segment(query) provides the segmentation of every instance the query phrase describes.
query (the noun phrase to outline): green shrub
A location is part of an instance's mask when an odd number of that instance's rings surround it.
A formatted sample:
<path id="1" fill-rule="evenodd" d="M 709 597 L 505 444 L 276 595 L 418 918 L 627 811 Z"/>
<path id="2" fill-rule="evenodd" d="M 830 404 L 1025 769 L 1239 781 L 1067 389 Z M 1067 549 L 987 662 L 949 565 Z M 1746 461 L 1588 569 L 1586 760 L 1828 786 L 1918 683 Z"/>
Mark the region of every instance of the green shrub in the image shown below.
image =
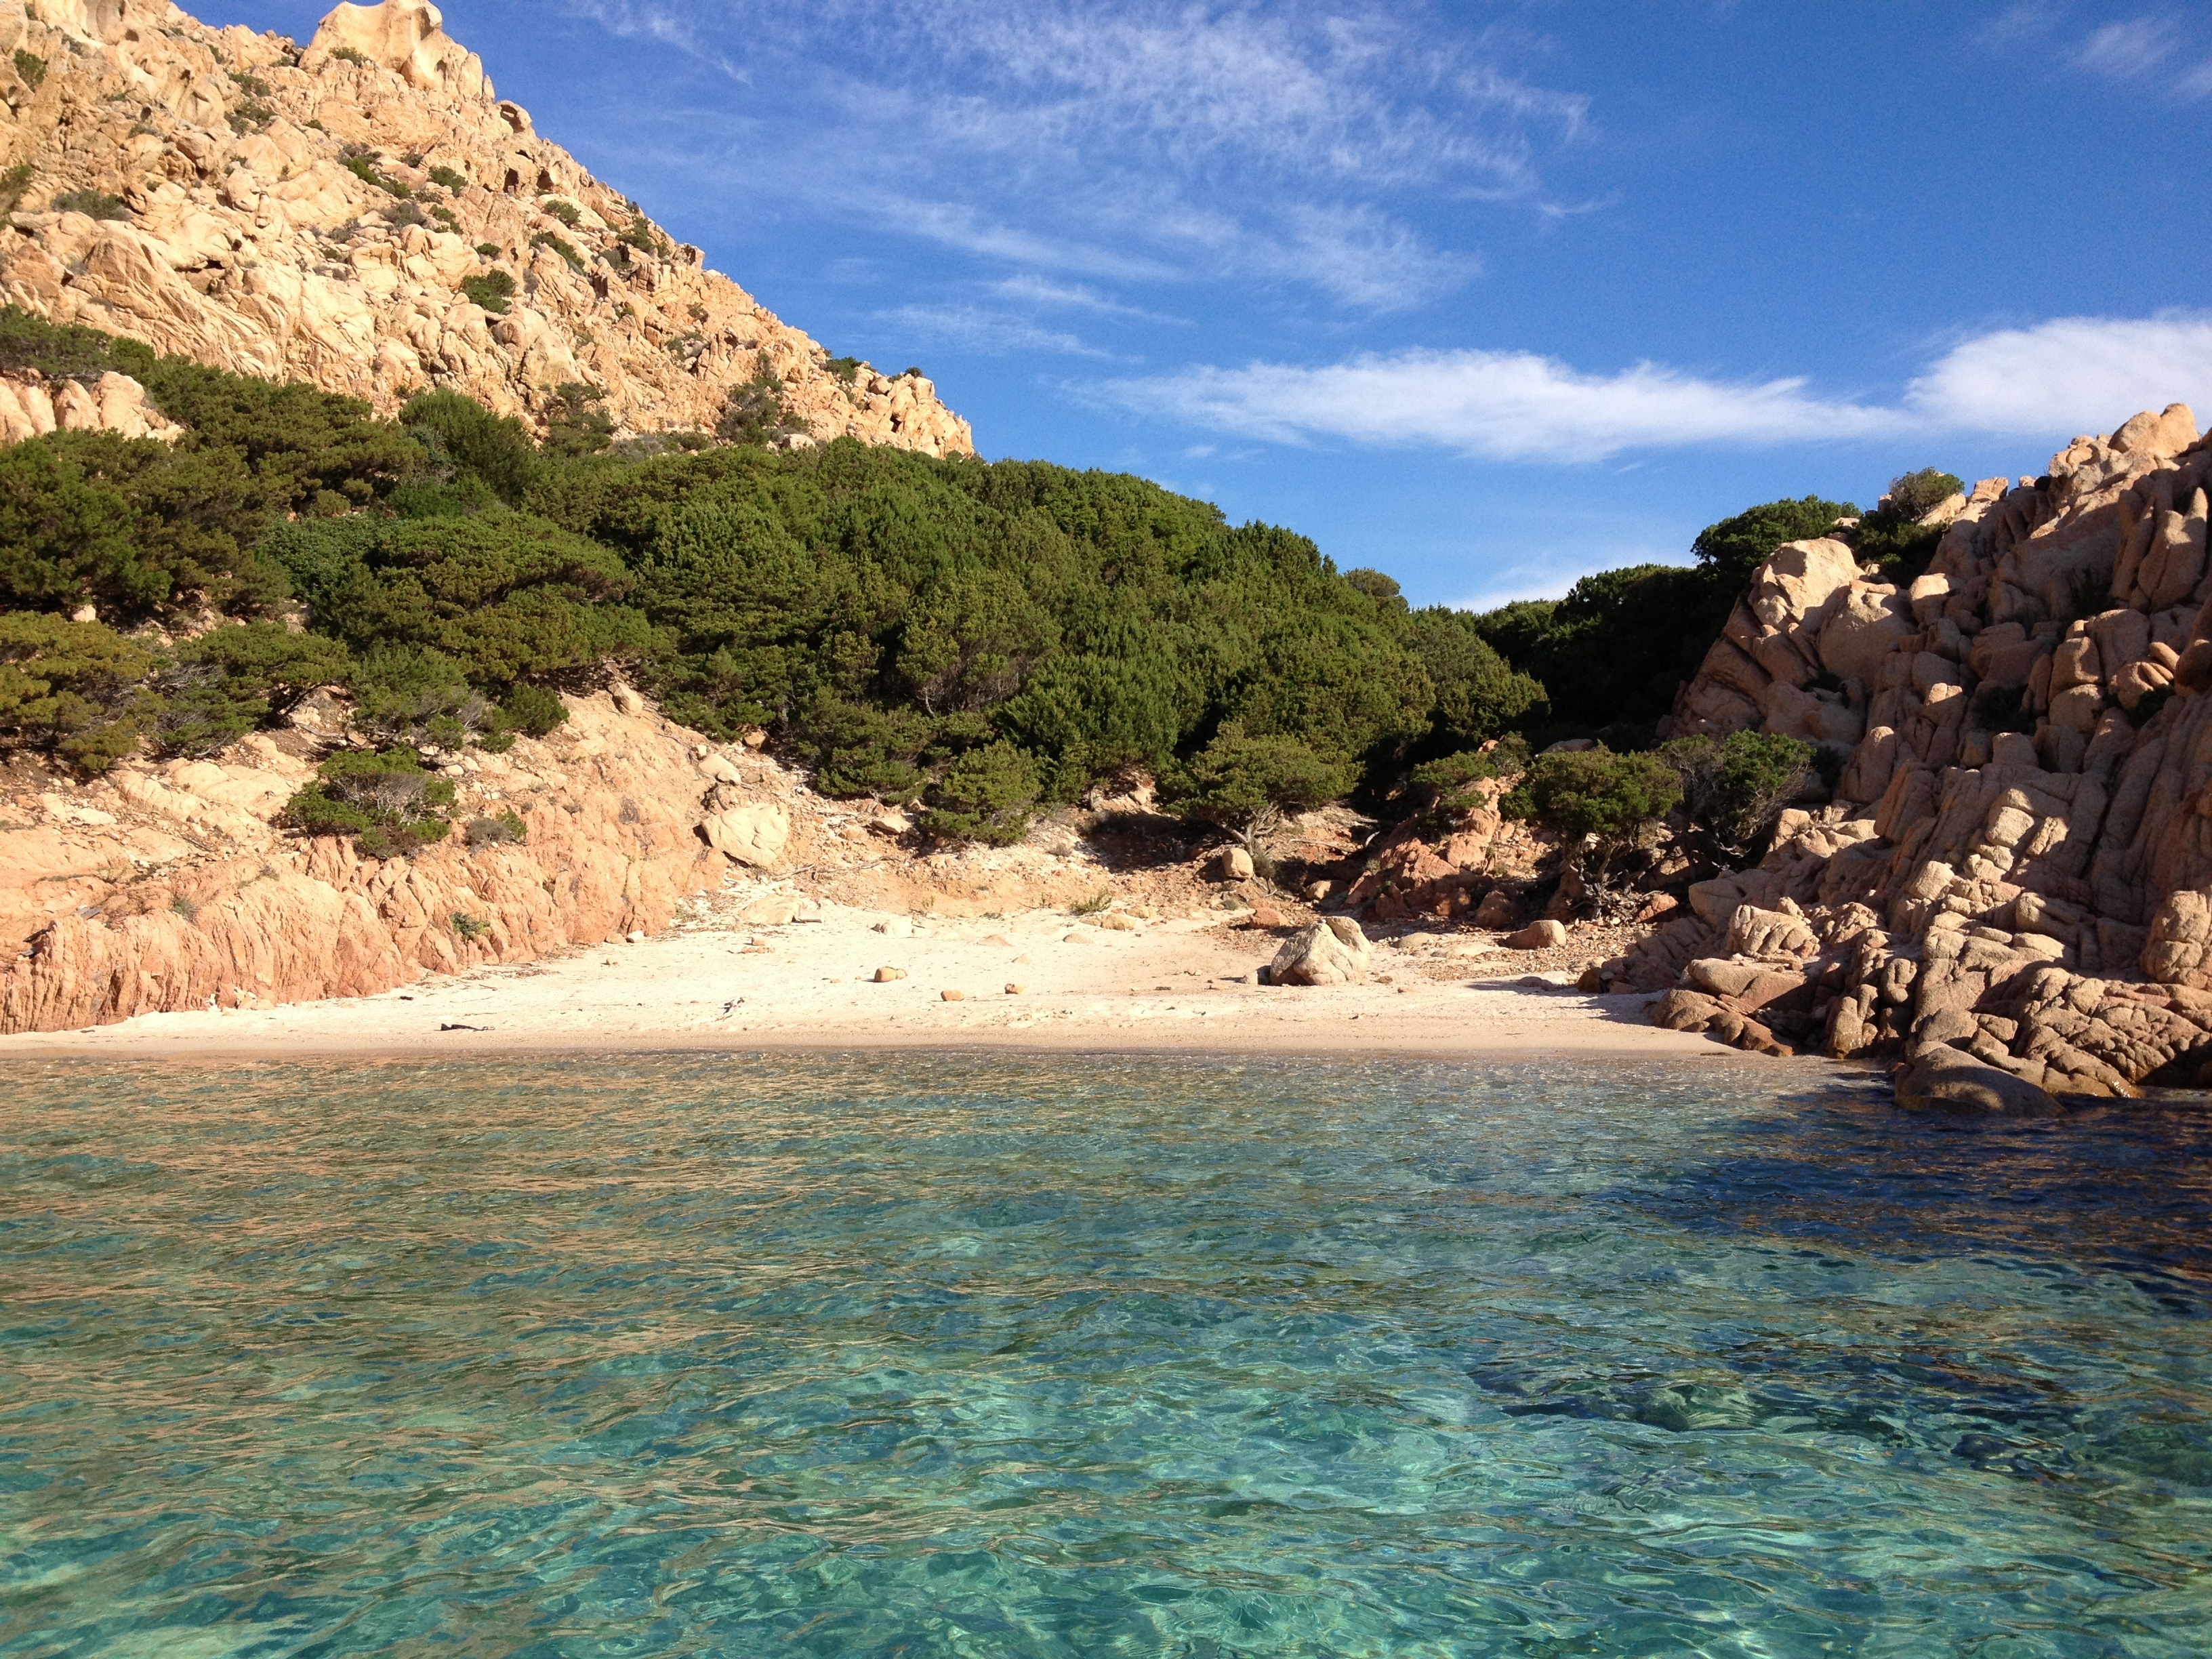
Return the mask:
<path id="1" fill-rule="evenodd" d="M 569 381 L 557 387 L 547 412 L 548 430 L 543 448 L 556 456 L 577 457 L 597 453 L 610 447 L 614 424 L 611 416 L 591 405 L 604 401 L 605 393 L 598 387 Z"/>
<path id="2" fill-rule="evenodd" d="M 515 278 L 506 270 L 495 270 L 464 278 L 459 285 L 461 293 L 471 303 L 490 314 L 505 315 L 516 289 Z"/>
<path id="3" fill-rule="evenodd" d="M 228 71 L 228 77 L 243 93 L 252 97 L 265 99 L 274 94 L 269 83 L 250 72 L 232 70 Z"/>
<path id="4" fill-rule="evenodd" d="M 731 389 L 715 428 L 715 436 L 733 444 L 767 444 L 810 429 L 807 421 L 791 409 L 786 398 L 784 381 L 763 363 L 750 380 Z"/>
<path id="5" fill-rule="evenodd" d="M 471 848 L 526 842 L 527 838 L 527 827 L 524 819 L 511 809 L 495 816 L 481 816 L 471 818 L 465 827 L 464 834 L 466 843 Z"/>
<path id="6" fill-rule="evenodd" d="M 79 213 L 98 220 L 121 220 L 129 217 L 126 205 L 119 197 L 89 187 L 63 192 L 54 198 L 52 205 L 54 211 L 63 213 Z"/>
<path id="7" fill-rule="evenodd" d="M 31 163 L 16 164 L 0 172 L 0 214 L 10 213 L 15 209 L 35 178 L 35 171 Z"/>
<path id="8" fill-rule="evenodd" d="M 154 701 L 146 682 L 155 659 L 152 653 L 100 623 L 70 622 L 54 616 L 16 611 L 0 615 L 0 746 L 26 747 L 48 753 L 87 774 L 101 772 L 136 750 Z"/>
<path id="9" fill-rule="evenodd" d="M 568 712 L 558 696 L 536 686 L 523 684 L 512 687 L 499 702 L 499 713 L 502 725 L 507 729 L 534 738 L 544 738 L 568 719 Z"/>
<path id="10" fill-rule="evenodd" d="M 456 793 L 451 781 L 426 770 L 412 749 L 395 748 L 381 751 L 344 751 L 327 758 L 319 769 L 319 781 L 295 794 L 284 810 L 283 821 L 308 836 L 351 835 L 365 856 L 404 857 L 447 837 L 451 829 L 446 816 Z"/>
<path id="11" fill-rule="evenodd" d="M 574 270 L 580 272 L 586 269 L 586 263 L 583 256 L 573 245 L 556 234 L 540 232 L 531 238 L 531 246 L 548 247 L 556 253 Z"/>
<path id="12" fill-rule="evenodd" d="M 461 222 L 450 207 L 441 204 L 433 205 L 429 210 L 430 216 L 447 231 L 458 234 L 462 229 Z"/>
<path id="13" fill-rule="evenodd" d="M 655 234 L 649 222 L 641 212 L 617 237 L 617 246 L 631 248 L 646 254 L 665 258 L 669 251 L 667 243 Z"/>
<path id="14" fill-rule="evenodd" d="M 496 416 L 460 393 L 429 392 L 417 394 L 400 410 L 399 422 L 428 453 L 434 468 L 479 479 L 504 503 L 517 506 L 544 473 L 544 463 L 529 434 L 518 419 Z"/>
<path id="15" fill-rule="evenodd" d="M 1163 781 L 1162 801 L 1183 817 L 1229 830 L 1257 854 L 1285 812 L 1310 811 L 1347 793 L 1355 778 L 1351 768 L 1323 759 L 1298 739 L 1285 737 L 1251 737 L 1227 729 Z"/>
<path id="16" fill-rule="evenodd" d="M 340 46 L 331 49 L 329 55 L 332 58 L 357 66 L 368 67 L 372 61 L 368 56 L 358 50 L 350 46 Z"/>
<path id="17" fill-rule="evenodd" d="M 1447 809 L 1458 809 L 1473 803 L 1478 793 L 1470 787 L 1479 781 L 1503 780 L 1524 773 L 1532 763 L 1529 744 L 1516 732 L 1500 738 L 1490 750 L 1464 751 L 1415 767 L 1410 775 L 1412 784 Z"/>
<path id="18" fill-rule="evenodd" d="M 1764 855 L 1779 812 L 1806 787 L 1815 751 L 1813 744 L 1794 738 L 1745 731 L 1718 739 L 1704 735 L 1674 740 L 1658 752 L 1679 773 L 1682 804 L 1692 826 L 1720 864 L 1731 868 L 1752 865 Z"/>
<path id="19" fill-rule="evenodd" d="M 358 660 L 351 680 L 356 705 L 351 721 L 356 730 L 374 741 L 388 744 L 428 739 L 431 721 L 445 719 L 459 720 L 465 713 L 482 714 L 476 706 L 481 702 L 458 663 L 437 651 L 397 644 L 375 650 Z"/>
<path id="20" fill-rule="evenodd" d="M 1887 579 L 1901 586 L 1908 584 L 1923 572 L 1940 544 L 1946 526 L 1921 525 L 1918 520 L 1964 487 L 1959 477 L 1929 466 L 1893 478 L 1883 503 L 1863 519 L 1848 538 L 1862 562 L 1877 565 Z M 2075 615 L 2094 615 L 2099 611 L 2077 610 Z"/>
<path id="21" fill-rule="evenodd" d="M 921 818 L 921 828 L 933 836 L 1005 845 L 1019 841 L 1027 830 L 1030 812 L 1037 802 L 1042 787 L 1041 769 L 1033 757 L 1008 742 L 999 741 L 954 760 L 928 792 L 928 807 Z"/>
<path id="22" fill-rule="evenodd" d="M 135 341 L 118 339 L 82 325 L 56 325 L 11 304 L 0 307 L 0 372 L 16 374 L 33 368 L 49 378 L 93 381 L 106 372 L 120 372 L 143 379 L 152 370 L 156 357 L 151 349 Z"/>
<path id="23" fill-rule="evenodd" d="M 235 133 L 241 135 L 262 130 L 276 118 L 277 112 L 274 106 L 262 100 L 248 100 L 227 113 L 226 119 Z"/>
<path id="24" fill-rule="evenodd" d="M 342 165 L 359 179 L 396 198 L 405 198 L 411 196 L 411 188 L 404 182 L 388 176 L 377 169 L 374 155 L 360 149 L 351 149 L 341 157 Z"/>
<path id="25" fill-rule="evenodd" d="M 47 70 L 46 60 L 25 48 L 18 47 L 13 52 L 13 62 L 19 76 L 25 84 L 34 91 L 42 86 Z"/>
<path id="26" fill-rule="evenodd" d="M 1674 766 L 1656 754 L 1618 754 L 1601 746 L 1593 750 L 1547 754 L 1534 758 L 1521 785 L 1501 803 L 1510 816 L 1532 819 L 1569 843 L 1569 855 L 1601 879 L 1614 857 L 1644 842 L 1681 797 L 1681 781 Z"/>
<path id="27" fill-rule="evenodd" d="M 453 193 L 459 194 L 469 187 L 470 181 L 465 175 L 446 166 L 437 164 L 428 170 L 428 176 L 433 182 Z"/>
<path id="28" fill-rule="evenodd" d="M 541 210 L 570 228 L 575 228 L 580 224 L 581 211 L 576 204 L 559 198 L 545 198 L 539 204 Z"/>
<path id="29" fill-rule="evenodd" d="M 1758 567 L 1785 543 L 1831 536 L 1837 519 L 1855 516 L 1857 509 L 1850 503 L 1831 501 L 1810 495 L 1796 500 L 1782 500 L 1757 506 L 1705 528 L 1693 541 L 1692 550 L 1700 566 L 1713 571 L 1732 594 L 1747 584 Z"/>
<path id="30" fill-rule="evenodd" d="M 1882 510 L 1898 518 L 1916 521 L 1965 489 L 1961 478 L 1933 467 L 1924 467 L 1892 479 Z"/>
<path id="31" fill-rule="evenodd" d="M 851 356 L 840 356 L 827 359 L 823 366 L 842 384 L 849 386 L 855 383 L 860 368 L 863 365 L 862 360 Z"/>
<path id="32" fill-rule="evenodd" d="M 465 942 L 473 942 L 492 933 L 492 924 L 487 920 L 463 912 L 453 912 L 449 919 L 453 932 Z"/>

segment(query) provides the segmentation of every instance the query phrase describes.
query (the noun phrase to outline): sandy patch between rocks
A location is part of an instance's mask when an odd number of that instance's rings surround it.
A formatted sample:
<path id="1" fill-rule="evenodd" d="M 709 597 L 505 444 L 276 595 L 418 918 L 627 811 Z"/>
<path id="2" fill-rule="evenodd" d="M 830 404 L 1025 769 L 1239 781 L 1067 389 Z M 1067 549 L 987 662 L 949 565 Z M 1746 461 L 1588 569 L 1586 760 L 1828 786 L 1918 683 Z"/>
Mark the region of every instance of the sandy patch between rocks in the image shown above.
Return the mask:
<path id="1" fill-rule="evenodd" d="M 1465 960 L 1389 943 L 1377 949 L 1375 983 L 1326 988 L 1264 988 L 1255 979 L 1279 941 L 1197 917 L 1145 923 L 1119 933 L 1051 910 L 990 918 L 913 918 L 824 904 L 821 921 L 775 927 L 701 927 L 521 966 L 489 967 L 372 996 L 279 1006 L 155 1013 L 88 1030 L 0 1037 L 0 1057 L 475 1054 L 495 1051 L 904 1048 L 1213 1050 L 1237 1052 L 1691 1058 L 1710 1064 L 1771 1064 L 1644 1023 L 1644 996 L 1583 996 L 1567 984 L 1516 984 L 1526 961 L 1511 953 Z M 874 982 L 881 968 L 904 969 L 904 977 Z"/>

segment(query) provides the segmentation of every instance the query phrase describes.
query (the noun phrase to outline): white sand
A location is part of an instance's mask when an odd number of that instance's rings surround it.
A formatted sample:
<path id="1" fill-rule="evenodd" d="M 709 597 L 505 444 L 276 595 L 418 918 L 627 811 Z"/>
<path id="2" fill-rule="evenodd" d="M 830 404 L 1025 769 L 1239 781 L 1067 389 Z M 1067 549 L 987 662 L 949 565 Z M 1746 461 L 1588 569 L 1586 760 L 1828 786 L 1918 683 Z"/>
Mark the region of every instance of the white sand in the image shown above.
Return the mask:
<path id="1" fill-rule="evenodd" d="M 1392 981 L 1328 988 L 1262 988 L 1254 974 L 1278 948 L 1275 939 L 1195 920 L 1151 923 L 1119 933 L 1043 910 L 1001 919 L 919 920 L 824 905 L 822 922 L 764 929 L 708 925 L 636 943 L 590 948 L 553 961 L 429 979 L 380 996 L 272 1007 L 155 1014 L 80 1031 L 0 1036 L 0 1059 L 54 1056 L 300 1055 L 578 1049 L 951 1048 L 1188 1050 L 1693 1059 L 1707 1064 L 1773 1064 L 1644 1024 L 1643 996 L 1590 997 L 1565 988 L 1517 986 L 1513 952 L 1457 961 L 1418 946 L 1378 948 L 1375 972 Z M 904 968 L 908 978 L 871 983 L 878 967 Z"/>

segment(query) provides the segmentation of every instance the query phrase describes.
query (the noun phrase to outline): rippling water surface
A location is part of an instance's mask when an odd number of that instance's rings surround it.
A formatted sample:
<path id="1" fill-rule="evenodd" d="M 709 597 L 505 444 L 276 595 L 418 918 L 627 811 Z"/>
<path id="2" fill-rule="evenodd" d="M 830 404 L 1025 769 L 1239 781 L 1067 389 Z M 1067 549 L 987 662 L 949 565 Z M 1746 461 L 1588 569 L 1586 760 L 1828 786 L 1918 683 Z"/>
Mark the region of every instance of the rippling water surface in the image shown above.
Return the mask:
<path id="1" fill-rule="evenodd" d="M 1959 1127 L 1905 1119 L 1849 1082 L 1778 1100 L 1748 1072 L 1160 1060 L 689 1057 L 214 1067 L 23 1066 L 0 1082 L 0 1652 L 9 1656 L 1290 1655 L 2172 1656 L 2212 1653 L 2212 1118 L 2133 1109 L 2063 1124 Z"/>

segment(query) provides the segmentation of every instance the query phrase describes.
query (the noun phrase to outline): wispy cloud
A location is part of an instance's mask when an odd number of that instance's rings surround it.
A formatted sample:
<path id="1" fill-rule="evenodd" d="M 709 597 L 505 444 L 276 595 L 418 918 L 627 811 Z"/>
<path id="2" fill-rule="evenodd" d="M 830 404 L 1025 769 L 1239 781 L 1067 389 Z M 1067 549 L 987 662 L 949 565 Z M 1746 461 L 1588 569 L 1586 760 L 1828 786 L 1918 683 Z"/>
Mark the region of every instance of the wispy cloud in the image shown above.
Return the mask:
<path id="1" fill-rule="evenodd" d="M 2146 17 L 2109 23 L 2094 31 L 2075 52 L 2075 61 L 2083 68 L 2109 79 L 2131 80 L 2149 74 L 2173 56 L 2179 32 L 2172 19 Z"/>
<path id="2" fill-rule="evenodd" d="M 1607 374 L 1583 373 L 1556 359 L 1527 352 L 1409 350 L 1317 367 L 1262 363 L 1109 382 L 1098 395 L 1127 408 L 1167 415 L 1193 427 L 1291 444 L 1328 439 L 1367 445 L 1431 447 L 1488 460 L 1580 463 L 1638 450 L 1854 441 L 1914 433 L 1967 431 L 2036 436 L 2108 429 L 2135 410 L 2179 399 L 2212 407 L 2212 315 L 2177 313 L 2142 319 L 2075 318 L 1983 333 L 1954 344 L 1891 403 L 1815 394 L 1802 377 L 1749 380 L 1708 378 L 1650 362 Z"/>
<path id="3" fill-rule="evenodd" d="M 1190 320 L 1119 301 L 1087 285 L 1061 283 L 1030 273 L 990 282 L 987 289 L 999 298 L 1044 309 L 1079 311 L 1110 317 L 1188 327 Z"/>
<path id="4" fill-rule="evenodd" d="M 748 192 L 800 194 L 888 229 L 1015 268 L 1127 283 L 1230 279 L 1307 288 L 1359 312 L 1400 309 L 1448 294 L 1478 271 L 1467 216 L 1487 202 L 1541 211 L 1545 158 L 1589 130 L 1588 100 L 1534 82 L 1513 62 L 1534 53 L 1518 36 L 1467 29 L 1433 0 L 1276 9 L 1239 0 L 1133 0 L 1112 7 L 1054 0 L 562 0 L 571 10 L 616 33 L 665 42 L 745 82 L 748 91 L 724 118 Z M 1439 220 L 1437 200 L 1460 204 Z"/>
<path id="5" fill-rule="evenodd" d="M 2103 22 L 2080 34 L 2072 0 L 2019 0 L 1983 27 L 1975 37 L 1982 46 L 1997 52 L 2031 50 L 2053 54 L 2055 62 L 2105 80 L 2132 86 L 2145 86 L 2174 102 L 2189 102 L 2212 94 L 2212 56 L 2201 57 L 2191 65 L 2176 66 L 2203 32 L 2190 30 L 2183 13 L 2157 13 Z"/>
<path id="6" fill-rule="evenodd" d="M 1018 314 L 975 306 L 913 306 L 895 308 L 878 313 L 877 319 L 924 341 L 954 346 L 978 355 L 1007 355 L 1020 352 L 1103 358 L 1112 355 L 1090 345 L 1072 333 L 1045 328 Z"/>

